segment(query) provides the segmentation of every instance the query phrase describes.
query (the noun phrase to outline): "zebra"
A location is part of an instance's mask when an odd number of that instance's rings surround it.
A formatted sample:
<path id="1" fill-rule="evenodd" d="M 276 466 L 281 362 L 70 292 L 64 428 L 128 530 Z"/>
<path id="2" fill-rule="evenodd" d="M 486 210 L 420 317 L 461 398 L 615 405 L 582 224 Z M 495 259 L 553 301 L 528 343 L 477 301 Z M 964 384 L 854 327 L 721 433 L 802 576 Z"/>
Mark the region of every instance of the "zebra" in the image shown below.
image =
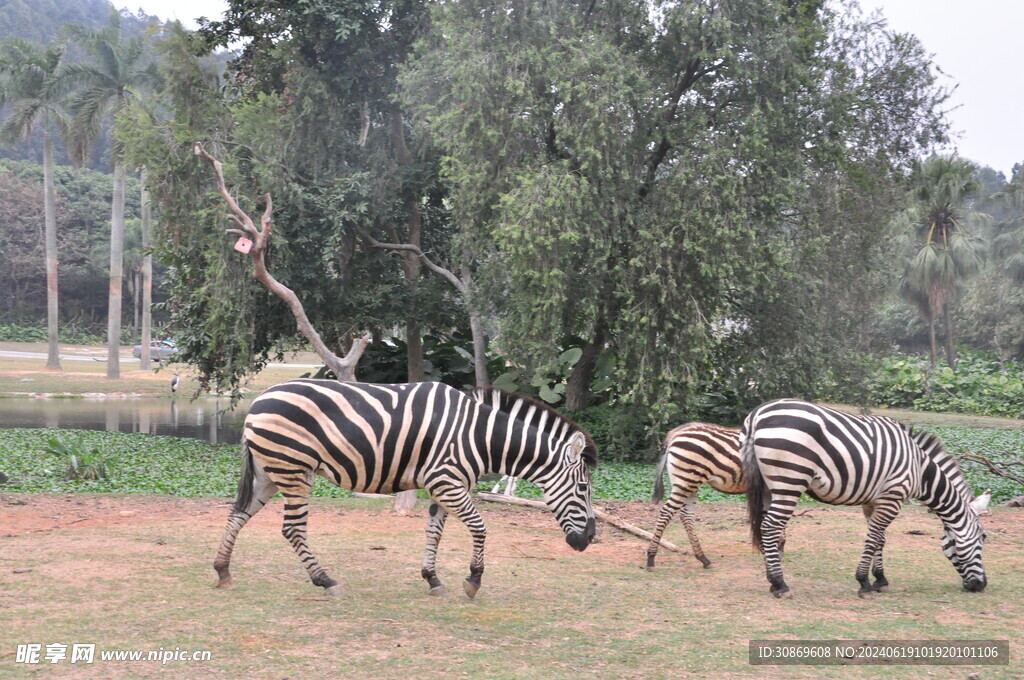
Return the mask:
<path id="1" fill-rule="evenodd" d="M 663 473 L 667 468 L 672 487 L 669 499 L 661 506 L 654 534 L 647 550 L 647 570 L 653 569 L 661 538 L 672 517 L 679 511 L 695 557 L 708 569 L 712 564 L 705 555 L 696 536 L 694 524 L 694 507 L 699 487 L 706 482 L 723 493 L 738 494 L 746 492 L 739 452 L 739 429 L 704 423 L 693 422 L 677 427 L 666 435 L 662 456 L 656 470 L 652 502 L 659 503 L 664 495 Z"/>
<path id="2" fill-rule="evenodd" d="M 771 593 L 776 597 L 791 597 L 792 593 L 784 580 L 778 542 L 801 494 L 835 505 L 861 505 L 869 528 L 855 576 L 860 585 L 858 595 L 863 598 L 887 587 L 882 558 L 886 529 L 907 499 L 916 498 L 932 509 L 945 525 L 941 548 L 961 576 L 964 589 L 977 593 L 988 585 L 981 558 L 985 534 L 969 504 L 971 496 L 955 459 L 946 453 L 940 440 L 928 431 L 916 431 L 886 417 L 852 415 L 799 400 L 783 399 L 760 405 L 746 417 L 741 434 L 744 477 L 747 481 L 747 506 L 753 543 L 762 550 Z M 869 570 L 876 580 L 870 581 Z"/>
<path id="3" fill-rule="evenodd" d="M 331 596 L 341 594 L 341 588 L 320 565 L 306 545 L 307 502 L 315 474 L 337 485 L 358 492 L 383 493 L 425 488 L 432 497 L 426 531 L 426 547 L 421 572 L 433 596 L 446 593 L 435 571 L 436 554 L 447 514 L 452 513 L 466 525 L 474 539 L 470 573 L 462 587 L 471 599 L 479 590 L 484 569 L 485 526 L 469 494 L 484 473 L 499 472 L 536 482 L 572 548 L 583 552 L 595 538 L 595 516 L 591 503 L 590 468 L 597 465 L 597 448 L 588 434 L 572 421 L 540 402 L 496 389 L 479 388 L 468 394 L 440 383 L 375 384 L 298 378 L 269 388 L 254 400 L 243 426 L 243 470 L 236 498 L 214 564 L 220 588 L 232 585 L 229 565 L 234 543 L 241 528 L 279 489 L 286 500 L 282 533 L 292 545 L 313 582 Z"/>

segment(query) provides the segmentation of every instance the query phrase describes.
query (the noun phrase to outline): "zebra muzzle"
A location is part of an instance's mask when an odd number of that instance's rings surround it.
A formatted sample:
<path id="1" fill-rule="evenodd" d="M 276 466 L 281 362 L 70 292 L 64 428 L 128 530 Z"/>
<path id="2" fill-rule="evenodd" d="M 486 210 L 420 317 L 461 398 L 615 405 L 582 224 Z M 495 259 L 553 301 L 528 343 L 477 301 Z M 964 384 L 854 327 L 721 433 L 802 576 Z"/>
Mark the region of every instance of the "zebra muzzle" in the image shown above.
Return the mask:
<path id="1" fill-rule="evenodd" d="M 980 592 L 987 586 L 987 578 L 983 575 L 980 577 L 970 577 L 964 580 L 963 585 L 965 589 L 970 592 Z"/>
<path id="2" fill-rule="evenodd" d="M 585 531 L 569 533 L 566 536 L 566 542 L 574 549 L 581 552 L 585 550 L 594 539 L 596 532 L 596 524 L 593 517 L 588 519 Z"/>

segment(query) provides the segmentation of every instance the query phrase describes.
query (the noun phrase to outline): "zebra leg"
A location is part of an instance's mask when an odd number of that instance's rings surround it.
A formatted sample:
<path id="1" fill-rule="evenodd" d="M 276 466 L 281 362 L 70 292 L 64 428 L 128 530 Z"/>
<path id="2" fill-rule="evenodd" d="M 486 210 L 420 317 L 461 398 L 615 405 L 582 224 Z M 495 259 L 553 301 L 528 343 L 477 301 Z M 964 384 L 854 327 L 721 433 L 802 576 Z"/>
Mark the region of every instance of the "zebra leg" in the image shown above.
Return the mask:
<path id="1" fill-rule="evenodd" d="M 447 511 L 436 502 L 430 505 L 429 512 L 429 517 L 426 530 L 426 546 L 421 573 L 422 577 L 427 581 L 430 587 L 429 594 L 433 596 L 447 595 L 445 588 L 437 577 L 435 567 L 437 550 L 443 532 Z"/>
<path id="2" fill-rule="evenodd" d="M 793 594 L 784 580 L 782 565 L 781 547 L 784 540 L 786 525 L 795 509 L 796 502 L 802 492 L 798 490 L 782 492 L 775 490 L 769 507 L 761 519 L 762 551 L 765 563 L 767 578 L 770 584 L 770 592 L 777 598 L 791 598 Z"/>
<path id="3" fill-rule="evenodd" d="M 233 582 L 229 568 L 233 548 L 239 533 L 245 525 L 269 500 L 278 490 L 277 486 L 270 480 L 262 469 L 257 466 L 253 469 L 252 492 L 251 498 L 245 510 L 233 509 L 229 516 L 219 549 L 214 562 L 214 567 L 218 575 L 218 581 L 215 587 L 224 588 L 231 586 Z"/>
<path id="4" fill-rule="evenodd" d="M 702 564 L 705 569 L 711 568 L 711 562 L 704 554 L 696 535 L 695 526 L 695 517 L 694 508 L 696 500 L 696 494 L 695 492 L 687 498 L 686 502 L 681 511 L 681 517 L 693 550 L 694 555 Z"/>
<path id="5" fill-rule="evenodd" d="M 861 557 L 859 561 L 855 576 L 860 585 L 858 597 L 865 598 L 889 585 L 885 578 L 882 563 L 882 552 L 885 541 L 885 530 L 898 514 L 902 504 L 902 498 L 884 497 L 863 506 L 863 510 L 868 519 L 868 532 Z M 875 584 L 870 583 L 869 570 L 876 578 Z"/>
<path id="6" fill-rule="evenodd" d="M 875 579 L 871 589 L 878 592 L 882 592 L 888 589 L 889 583 L 884 575 L 883 558 L 883 550 L 886 536 L 882 534 L 880 542 L 871 562 L 871 572 Z M 876 504 L 872 501 L 862 506 L 862 510 L 869 523 Z"/>
<path id="7" fill-rule="evenodd" d="M 654 570 L 655 557 L 659 549 L 661 538 L 672 518 L 683 506 L 692 491 L 685 487 L 673 485 L 672 491 L 669 497 L 660 509 L 655 531 L 647 550 L 647 570 Z M 691 544 L 693 539 L 691 534 Z"/>
<path id="8" fill-rule="evenodd" d="M 308 498 L 313 479 L 313 471 L 307 471 L 286 476 L 276 482 L 285 498 L 284 519 L 281 533 L 290 543 L 309 574 L 313 584 L 324 588 L 327 595 L 341 595 L 342 588 L 332 579 L 320 565 L 308 547 L 306 540 L 306 526 L 308 515 Z"/>
<path id="9" fill-rule="evenodd" d="M 439 506 L 453 514 L 466 525 L 473 539 L 473 553 L 470 565 L 470 573 L 463 584 L 464 591 L 468 597 L 474 598 L 480 588 L 482 575 L 484 571 L 484 547 L 486 535 L 486 529 L 482 519 L 473 504 L 467 489 L 456 482 L 445 480 L 431 486 L 428 490 Z"/>

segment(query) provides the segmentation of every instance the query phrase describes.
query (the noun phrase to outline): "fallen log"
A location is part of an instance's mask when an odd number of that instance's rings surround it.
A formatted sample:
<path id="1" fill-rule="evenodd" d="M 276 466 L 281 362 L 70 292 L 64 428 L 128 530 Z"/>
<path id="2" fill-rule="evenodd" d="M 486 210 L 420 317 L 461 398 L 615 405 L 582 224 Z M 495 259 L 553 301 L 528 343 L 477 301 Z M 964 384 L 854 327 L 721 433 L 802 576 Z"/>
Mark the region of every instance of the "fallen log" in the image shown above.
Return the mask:
<path id="1" fill-rule="evenodd" d="M 620 529 L 649 541 L 653 538 L 652 534 L 613 515 L 595 507 L 594 512 L 596 517 Z M 477 498 L 485 501 L 524 506 L 548 510 L 547 506 L 543 502 L 481 491 L 477 493 Z M 681 552 L 680 547 L 663 539 L 658 542 L 664 548 L 676 552 Z"/>

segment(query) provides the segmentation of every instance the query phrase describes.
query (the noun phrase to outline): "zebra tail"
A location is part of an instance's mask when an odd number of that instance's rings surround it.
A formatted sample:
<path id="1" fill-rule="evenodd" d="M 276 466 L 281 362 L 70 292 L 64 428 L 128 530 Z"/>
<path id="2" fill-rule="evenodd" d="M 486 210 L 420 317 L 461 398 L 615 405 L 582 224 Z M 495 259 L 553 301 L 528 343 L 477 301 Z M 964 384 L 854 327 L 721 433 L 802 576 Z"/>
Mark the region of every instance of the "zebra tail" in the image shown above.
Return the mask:
<path id="1" fill-rule="evenodd" d="M 754 432 L 748 432 L 746 426 L 742 435 L 743 441 L 741 448 L 741 453 L 743 461 L 743 471 L 746 487 L 747 513 L 753 546 L 757 549 L 761 550 L 762 533 L 761 522 L 768 490 L 767 485 L 763 478 L 754 453 Z"/>
<path id="2" fill-rule="evenodd" d="M 655 477 L 652 498 L 652 502 L 656 503 L 660 503 L 664 496 L 664 491 L 663 474 L 667 465 L 668 453 L 667 446 L 655 470 Z"/>
<path id="3" fill-rule="evenodd" d="M 254 477 L 255 473 L 252 453 L 248 449 L 247 443 L 243 441 L 243 463 L 242 474 L 238 484 L 236 499 L 233 509 L 237 512 L 246 512 L 252 500 Z"/>

